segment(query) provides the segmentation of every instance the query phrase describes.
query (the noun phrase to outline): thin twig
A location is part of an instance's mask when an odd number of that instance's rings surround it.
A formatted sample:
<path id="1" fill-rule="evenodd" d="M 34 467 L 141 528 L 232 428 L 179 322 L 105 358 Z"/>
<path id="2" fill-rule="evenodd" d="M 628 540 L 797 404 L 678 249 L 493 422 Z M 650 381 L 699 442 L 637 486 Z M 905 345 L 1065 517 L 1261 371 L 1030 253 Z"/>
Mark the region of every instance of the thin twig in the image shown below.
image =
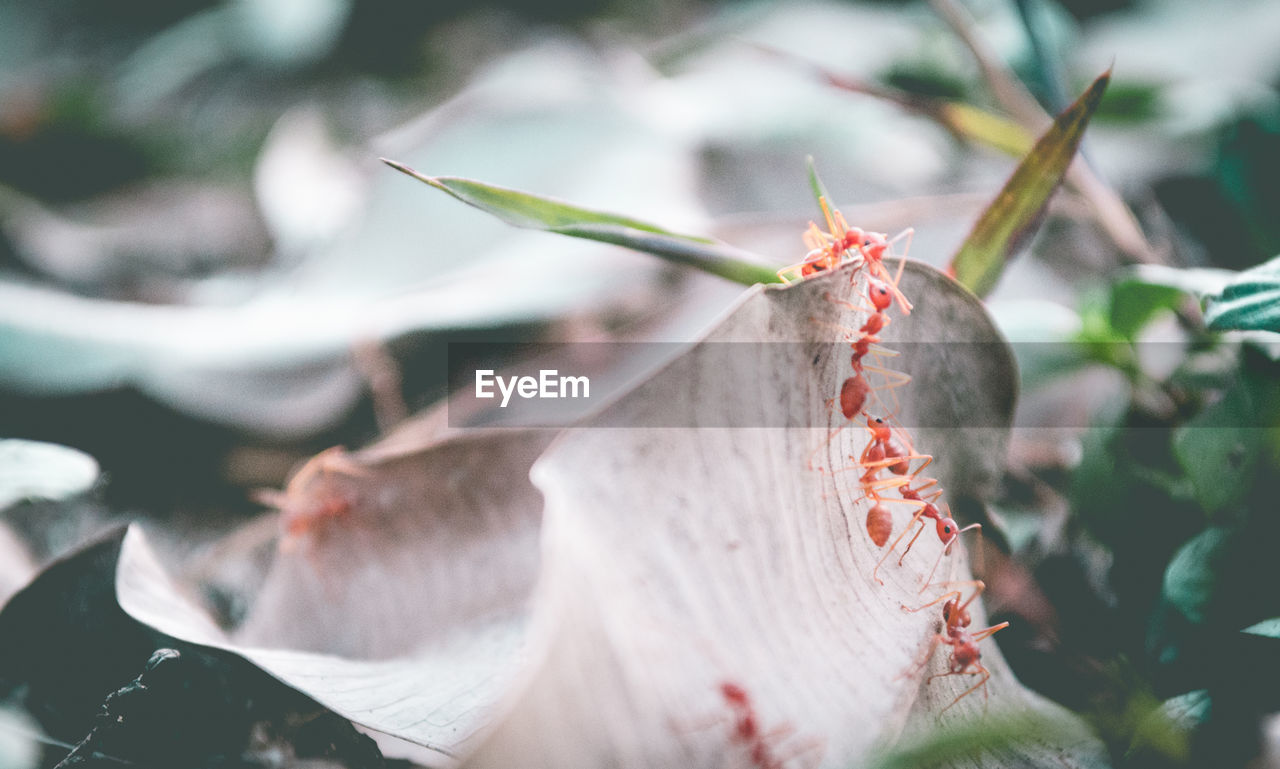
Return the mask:
<path id="1" fill-rule="evenodd" d="M 996 100 L 1013 117 L 1036 136 L 1042 134 L 1052 122 L 1052 116 L 1046 113 L 1022 82 L 1011 73 L 997 55 L 977 33 L 978 22 L 956 0 L 931 0 L 932 7 L 948 24 L 972 54 Z"/>
<path id="2" fill-rule="evenodd" d="M 1038 135 L 1052 122 L 1052 116 L 1045 112 L 1031 94 L 977 33 L 977 21 L 955 0 L 931 0 L 931 4 L 971 52 L 997 102 L 1027 129 Z M 1123 199 L 1082 160 L 1077 158 L 1067 172 L 1066 183 L 1088 202 L 1095 220 L 1120 252 L 1133 261 L 1148 263 L 1161 263 L 1165 261 L 1146 239 L 1136 218 Z"/>

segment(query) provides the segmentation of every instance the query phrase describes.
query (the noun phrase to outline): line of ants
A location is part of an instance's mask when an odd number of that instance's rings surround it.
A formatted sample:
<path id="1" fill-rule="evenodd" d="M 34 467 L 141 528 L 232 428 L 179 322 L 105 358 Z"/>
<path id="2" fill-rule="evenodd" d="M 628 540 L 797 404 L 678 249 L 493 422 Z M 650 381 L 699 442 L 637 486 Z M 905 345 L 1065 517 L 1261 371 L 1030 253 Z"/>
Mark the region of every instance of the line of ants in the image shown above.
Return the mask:
<path id="1" fill-rule="evenodd" d="M 894 242 L 911 236 L 910 229 L 895 238 L 849 226 L 840 213 L 818 199 L 830 232 L 825 234 L 812 222 L 804 238 L 810 249 L 803 262 L 780 271 L 780 278 L 798 275 L 803 279 L 855 261 L 860 263 L 851 280 L 866 274 L 866 305 L 840 301 L 828 295 L 828 300 L 869 315 L 850 341 L 852 374 L 844 379 L 835 400 L 847 425 L 863 420 L 869 435 L 868 443 L 849 469 L 860 473 L 858 481 L 863 497 L 870 503 L 865 524 L 869 539 L 885 552 L 872 570 L 872 577 L 883 586 L 879 572 L 906 538 L 911 535 L 896 561 L 900 567 L 922 534 L 931 526 L 941 546 L 938 555 L 921 588 L 921 594 L 936 584 L 933 580 L 943 557 L 949 554 L 964 532 L 982 533 L 980 523 L 960 527 L 940 500 L 944 493 L 937 479 L 923 475 L 934 458 L 915 449 L 905 428 L 891 424 L 891 418 L 873 416 L 868 408 L 873 399 L 883 408 L 882 393 L 905 385 L 911 377 L 881 366 L 867 365 L 868 356 L 889 357 L 896 353 L 879 347 L 881 331 L 891 322 L 888 312 L 895 303 L 904 316 L 913 308 L 899 287 L 906 259 L 901 257 L 895 274 L 884 263 Z M 981 581 L 957 583 L 975 588 L 965 601 L 960 591 L 955 589 L 911 612 L 942 604 L 941 631 L 935 638 L 929 653 L 940 643 L 950 647 L 948 672 L 929 679 L 953 675 L 977 675 L 981 680 L 959 695 L 946 709 L 981 687 L 986 702 L 989 673 L 982 665 L 978 642 L 1003 628 L 1008 622 L 970 634 L 968 606 L 986 589 Z M 893 504 L 915 508 L 912 517 L 893 541 Z M 881 381 L 874 385 L 868 374 L 877 374 Z M 897 394 L 889 414 L 897 414 Z"/>
<path id="2" fill-rule="evenodd" d="M 863 420 L 870 438 L 848 471 L 858 471 L 862 496 L 870 503 L 865 525 L 869 539 L 885 551 L 870 575 L 883 586 L 880 570 L 906 537 L 911 534 L 897 561 L 900 567 L 921 535 L 932 525 L 941 549 L 919 593 L 939 584 L 953 589 L 919 607 L 900 606 L 905 612 L 920 612 L 941 604 L 940 631 L 935 633 L 920 667 L 926 665 L 940 644 L 949 647 L 947 671 L 929 677 L 925 683 L 952 676 L 978 676 L 978 680 L 955 697 L 938 715 L 944 713 L 981 688 L 986 709 L 990 671 L 982 664 L 979 642 L 1008 626 L 1008 621 L 972 632 L 969 608 L 986 588 L 981 580 L 935 583 L 933 579 L 944 556 L 949 554 L 964 532 L 982 533 L 980 523 L 960 527 L 940 501 L 943 493 L 937 479 L 923 475 L 934 457 L 916 451 L 905 429 L 869 412 L 870 403 L 885 407 L 882 395 L 906 384 L 911 377 L 881 365 L 870 365 L 868 358 L 888 358 L 897 354 L 879 346 L 881 332 L 891 321 L 888 311 L 895 303 L 905 316 L 913 307 L 898 287 L 906 260 L 903 256 L 894 275 L 884 263 L 892 244 L 904 237 L 910 240 L 910 230 L 894 238 L 852 227 L 820 197 L 819 202 L 830 232 L 823 232 L 812 221 L 803 239 L 809 250 L 804 261 L 779 271 L 779 277 L 787 281 L 807 279 L 857 260 L 865 269 L 867 306 L 841 301 L 828 294 L 827 299 L 851 310 L 869 313 L 865 322 L 852 336 L 851 375 L 843 380 L 838 394 L 827 406 L 838 404 L 846 423 L 832 432 L 818 451 L 828 446 L 841 429 Z M 730 716 L 729 741 L 742 747 L 753 769 L 782 769 L 792 759 L 812 750 L 816 745 L 791 739 L 795 730 L 788 723 L 765 731 L 746 688 L 734 681 L 722 681 L 717 688 Z M 916 508 L 910 520 L 890 544 L 893 528 L 892 504 Z M 895 393 L 889 415 L 897 413 L 897 398 Z M 852 280 L 865 273 L 856 268 Z M 873 385 L 872 373 L 881 380 Z M 966 599 L 964 588 L 973 589 Z"/>

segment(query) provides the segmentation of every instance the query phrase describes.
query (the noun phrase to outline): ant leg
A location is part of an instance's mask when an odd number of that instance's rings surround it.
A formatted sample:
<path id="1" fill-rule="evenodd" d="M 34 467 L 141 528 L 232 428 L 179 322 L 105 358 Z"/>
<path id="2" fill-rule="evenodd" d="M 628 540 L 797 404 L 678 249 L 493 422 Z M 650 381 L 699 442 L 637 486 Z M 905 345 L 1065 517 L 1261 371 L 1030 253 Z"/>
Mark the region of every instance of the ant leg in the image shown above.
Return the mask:
<path id="1" fill-rule="evenodd" d="M 904 373 L 881 367 L 863 364 L 862 371 L 881 375 L 883 380 L 877 384 L 871 385 L 871 392 L 875 398 L 880 410 L 888 413 L 886 419 L 894 419 L 902 406 L 895 390 L 908 384 L 912 381 L 911 376 Z M 888 393 L 892 398 L 892 405 L 886 403 L 882 393 Z"/>
<path id="2" fill-rule="evenodd" d="M 915 613 L 936 605 L 952 598 L 959 600 L 962 596 L 961 590 L 954 590 L 943 594 L 934 600 L 915 608 L 910 608 L 905 604 L 901 604 L 900 608 L 904 611 Z"/>
<path id="3" fill-rule="evenodd" d="M 914 662 L 902 673 L 894 680 L 898 680 L 911 677 L 920 673 L 926 667 L 933 656 L 935 651 L 940 644 L 951 644 L 950 639 L 942 633 L 935 633 L 931 639 L 927 650 L 923 656 L 918 662 Z"/>
<path id="4" fill-rule="evenodd" d="M 989 637 L 995 633 L 1009 626 L 1010 622 L 1006 621 L 978 632 L 971 635 L 975 642 L 983 640 Z"/>
<path id="5" fill-rule="evenodd" d="M 832 215 L 831 209 L 828 202 L 824 196 L 819 196 L 818 201 L 829 231 L 834 237 L 837 231 L 843 232 L 844 228 L 838 226 Z"/>
<path id="6" fill-rule="evenodd" d="M 812 317 L 808 320 L 816 325 L 829 327 L 845 333 L 845 338 L 838 341 L 838 343 L 848 343 L 857 338 L 861 338 L 862 334 L 859 330 L 830 321 Z M 840 301 L 832 299 L 834 303 Z"/>
<path id="7" fill-rule="evenodd" d="M 926 590 L 931 586 L 933 577 L 944 556 L 949 554 L 952 546 L 958 542 L 961 534 L 967 531 L 976 530 L 980 533 L 982 524 L 974 523 L 959 530 L 945 543 L 939 555 L 924 584 L 919 592 L 923 593 Z"/>
<path id="8" fill-rule="evenodd" d="M 886 550 L 885 554 L 877 563 L 872 572 L 872 576 L 879 584 L 883 585 L 884 581 L 878 577 L 878 572 L 885 561 L 889 558 L 896 547 L 907 534 L 912 525 L 919 524 L 920 528 L 916 535 L 919 536 L 919 531 L 923 531 L 926 524 L 922 521 L 924 506 L 917 511 L 899 536 Z"/>
<path id="9" fill-rule="evenodd" d="M 783 723 L 760 735 L 759 741 L 763 743 L 772 743 L 776 744 L 782 742 L 797 732 L 797 727 L 789 723 Z"/>
<path id="10" fill-rule="evenodd" d="M 786 751 L 775 753 L 774 758 L 779 769 L 790 762 L 814 751 L 818 751 L 811 762 L 805 762 L 806 766 L 815 768 L 820 765 L 826 746 L 826 742 L 823 738 L 816 736 L 810 736 L 800 739 L 795 739 L 788 742 Z"/>
<path id="11" fill-rule="evenodd" d="M 991 675 L 990 671 L 976 661 L 974 664 L 979 670 L 969 672 L 949 674 L 946 675 L 980 675 L 981 679 L 971 687 L 960 694 L 945 708 L 939 712 L 939 716 L 957 704 L 961 700 L 979 688 L 982 688 L 984 693 L 984 714 L 986 711 L 986 706 L 989 696 L 985 686 Z"/>
<path id="12" fill-rule="evenodd" d="M 851 302 L 835 298 L 831 292 L 824 292 L 824 299 L 837 305 L 853 311 L 862 312 L 873 314 L 879 312 L 875 307 L 864 304 L 855 304 Z"/>
<path id="13" fill-rule="evenodd" d="M 931 455 L 911 453 L 879 460 L 859 461 L 857 466 L 853 468 L 848 468 L 844 470 L 861 469 L 881 469 L 918 459 L 925 459 L 926 461 L 917 471 L 923 470 L 933 458 Z M 908 479 L 908 483 L 914 478 L 915 474 L 911 473 L 901 474 Z"/>
<path id="14" fill-rule="evenodd" d="M 906 485 L 911 479 L 896 477 L 885 479 L 879 479 L 863 485 L 864 493 L 868 494 L 877 493 L 877 499 L 882 502 L 907 504 L 922 509 L 928 505 L 927 501 L 907 498 L 879 497 L 877 492 L 887 489 L 891 489 Z"/>
<path id="15" fill-rule="evenodd" d="M 905 314 L 909 314 L 912 306 L 909 301 L 904 304 L 905 298 L 898 289 L 905 266 L 906 260 L 914 235 L 914 228 L 907 228 L 896 235 L 886 243 L 888 249 L 892 249 L 893 245 L 905 238 L 906 242 L 899 260 L 898 270 L 893 278 L 889 278 L 887 269 L 883 267 L 883 260 L 881 260 L 881 270 L 883 274 L 883 278 L 891 284 L 893 291 L 898 295 L 894 298 L 900 298 L 900 306 Z"/>
<path id="16" fill-rule="evenodd" d="M 828 472 L 829 470 L 814 466 L 814 458 L 825 449 L 829 448 L 830 444 L 841 431 L 844 427 L 838 427 L 829 432 L 826 438 L 811 454 L 808 461 L 808 469 L 813 472 Z"/>
<path id="17" fill-rule="evenodd" d="M 943 555 L 950 555 L 952 546 L 960 542 L 960 535 L 967 531 L 977 531 L 979 536 L 982 536 L 982 523 L 970 523 L 970 525 L 966 526 L 951 536 L 951 539 L 942 544 L 942 551 L 938 554 L 938 558 L 933 563 L 933 568 L 929 570 L 929 576 L 924 582 L 924 586 L 920 588 L 920 592 L 923 592 L 933 585 L 933 576 L 938 570 L 938 566 L 941 566 Z M 979 554 L 982 550 L 982 545 L 979 545 Z M 978 569 L 979 573 L 983 570 Z"/>
<path id="18" fill-rule="evenodd" d="M 922 523 L 920 528 L 909 542 L 899 559 L 898 566 L 902 566 L 905 559 L 916 542 L 927 527 L 927 524 Z"/>
<path id="19" fill-rule="evenodd" d="M 786 266 L 780 269 L 776 272 L 776 276 L 785 284 L 791 284 L 799 281 L 801 276 L 799 272 L 803 267 L 806 262 L 802 262 Z"/>
<path id="20" fill-rule="evenodd" d="M 963 595 L 963 589 L 951 589 L 936 599 L 917 608 L 912 609 L 903 604 L 901 609 L 914 613 L 938 604 L 948 598 L 954 597 L 958 603 L 954 611 L 962 615 L 977 597 L 985 591 L 985 583 L 981 580 L 964 580 L 960 581 L 937 583 L 943 586 L 956 588 L 973 587 L 974 591 L 967 600 L 960 602 Z"/>
<path id="21" fill-rule="evenodd" d="M 913 378 L 908 374 L 891 369 L 863 364 L 864 371 L 880 374 L 886 380 L 882 386 L 886 389 L 891 389 L 909 384 Z"/>
<path id="22" fill-rule="evenodd" d="M 909 251 L 914 235 L 914 228 L 906 228 L 887 241 L 887 245 L 890 249 L 899 241 L 905 239 L 905 243 L 902 256 L 905 257 Z"/>

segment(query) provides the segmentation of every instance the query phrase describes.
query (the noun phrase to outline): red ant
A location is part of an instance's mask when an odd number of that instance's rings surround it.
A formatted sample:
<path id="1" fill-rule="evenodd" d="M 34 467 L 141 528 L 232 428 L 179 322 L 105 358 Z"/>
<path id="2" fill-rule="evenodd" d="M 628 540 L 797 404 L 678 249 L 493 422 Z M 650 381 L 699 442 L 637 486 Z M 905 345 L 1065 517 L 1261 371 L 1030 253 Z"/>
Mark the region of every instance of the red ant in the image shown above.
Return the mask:
<path id="1" fill-rule="evenodd" d="M 357 478 L 369 476 L 369 471 L 360 465 L 340 445 L 325 450 L 308 460 L 289 482 L 284 491 L 263 491 L 256 494 L 256 500 L 279 509 L 284 536 L 279 547 L 284 553 L 292 550 L 299 538 L 317 528 L 322 522 L 339 519 L 349 513 L 355 502 L 352 490 L 339 478 Z"/>
<path id="2" fill-rule="evenodd" d="M 881 341 L 878 335 L 890 322 L 887 310 L 893 302 L 896 283 L 892 286 L 873 277 L 868 277 L 867 296 L 874 309 L 858 332 L 859 336 L 851 345 L 852 349 L 851 363 L 854 374 L 843 382 L 839 398 L 842 412 L 847 419 L 855 419 L 862 411 L 868 396 L 873 390 L 866 376 L 867 372 L 880 373 L 886 380 L 880 389 L 891 390 L 904 385 L 911 380 L 908 375 L 885 368 L 865 365 L 865 358 L 872 354 L 880 355 L 893 354 L 889 351 L 871 347 Z M 871 309 L 843 302 L 837 302 L 855 310 Z"/>
<path id="3" fill-rule="evenodd" d="M 869 354 L 881 355 L 893 353 L 871 346 L 881 341 L 877 334 L 890 322 L 886 311 L 892 300 L 886 285 L 881 281 L 871 278 L 868 284 L 868 296 L 872 302 L 875 310 L 859 330 L 859 336 L 852 344 L 851 364 L 854 374 L 843 381 L 838 396 L 841 412 L 846 419 L 853 420 L 863 413 L 869 396 L 882 390 L 892 390 L 909 382 L 910 376 L 889 369 L 867 365 L 864 360 Z M 879 388 L 873 387 L 867 376 L 868 372 L 881 374 L 886 380 Z M 845 302 L 838 302 L 856 310 L 865 309 Z"/>
<path id="4" fill-rule="evenodd" d="M 962 533 L 972 530 L 981 531 L 981 524 L 975 523 L 961 528 L 949 514 L 943 515 L 935 503 L 942 492 L 938 490 L 930 495 L 928 500 L 922 498 L 920 492 L 936 483 L 936 479 L 927 479 L 927 483 L 913 488 L 907 484 L 896 485 L 902 499 L 889 499 L 885 501 L 900 502 L 917 506 L 918 510 L 899 536 L 889 547 L 874 569 L 872 575 L 881 585 L 885 584 L 878 574 L 879 570 L 915 524 L 920 525 L 899 558 L 898 565 L 901 566 L 914 544 L 927 527 L 922 519 L 927 518 L 933 520 L 936 534 L 943 547 L 922 588 L 921 592 L 930 585 L 943 556 L 948 555 Z"/>
<path id="5" fill-rule="evenodd" d="M 925 589 L 930 585 L 943 556 L 947 554 L 963 532 L 982 529 L 978 523 L 961 528 L 950 515 L 943 515 L 935 503 L 943 492 L 938 488 L 925 497 L 922 492 L 938 484 L 934 478 L 919 479 L 934 457 L 918 453 L 894 437 L 892 426 L 880 418 L 868 417 L 866 427 L 871 433 L 871 439 L 854 467 L 864 470 L 860 480 L 865 496 L 873 502 L 867 518 L 868 533 L 877 545 L 883 547 L 892 527 L 891 517 L 881 502 L 893 502 L 911 505 L 919 509 L 873 570 L 872 575 L 880 584 L 884 584 L 877 572 L 916 523 L 920 525 L 899 558 L 900 566 L 926 527 L 922 518 L 934 520 L 936 533 L 943 547 L 925 583 Z M 882 497 L 880 491 L 897 487 L 900 498 Z M 886 468 L 900 478 L 878 479 L 879 470 Z M 917 458 L 925 461 L 912 472 L 911 462 Z"/>
<path id="6" fill-rule="evenodd" d="M 892 429 L 882 418 L 873 418 L 867 415 L 867 427 L 871 432 L 871 439 L 858 460 L 857 466 L 864 471 L 860 480 L 865 496 L 873 502 L 867 514 L 866 527 L 869 536 L 878 547 L 884 546 L 892 532 L 892 516 L 881 501 L 885 501 L 879 494 L 880 490 L 896 487 L 905 488 L 913 481 L 913 477 L 884 479 L 877 479 L 879 471 L 886 468 L 895 475 L 904 476 L 910 472 L 910 462 L 915 459 L 925 459 L 924 464 L 916 470 L 917 475 L 932 461 L 932 457 L 909 450 L 893 435 Z M 914 498 L 919 499 L 917 489 Z M 890 499 L 886 501 L 903 501 Z"/>
<path id="7" fill-rule="evenodd" d="M 962 594 L 961 590 L 953 590 L 928 603 L 914 609 L 903 606 L 906 611 L 917 612 L 944 601 L 942 613 L 944 626 L 943 632 L 935 635 L 925 662 L 939 642 L 951 646 L 948 668 L 948 672 L 931 676 L 925 683 L 931 683 L 934 679 L 956 675 L 981 675 L 981 680 L 960 694 L 938 714 L 944 713 L 966 696 L 982 687 L 984 698 L 984 713 L 989 699 L 986 684 L 991 675 L 990 671 L 981 664 L 981 655 L 978 642 L 1009 626 L 1007 621 L 972 634 L 967 629 L 972 622 L 968 608 L 985 589 L 985 584 L 979 580 L 958 584 L 975 586 L 975 590 L 969 598 L 961 603 Z"/>
<path id="8" fill-rule="evenodd" d="M 895 242 L 905 237 L 909 243 L 914 230 L 905 230 L 890 241 L 885 234 L 866 231 L 856 227 L 850 227 L 840 211 L 831 209 L 824 196 L 818 198 L 829 232 L 823 232 L 812 221 L 804 236 L 804 242 L 810 249 L 803 262 L 780 269 L 777 274 L 783 281 L 798 272 L 802 279 L 841 266 L 846 252 L 853 251 L 867 264 L 872 275 L 889 282 L 889 290 L 898 302 L 904 314 L 910 314 L 912 305 L 897 288 L 898 279 L 890 279 L 888 270 L 883 263 L 886 253 Z M 905 262 L 905 257 L 897 270 L 899 279 Z"/>
<path id="9" fill-rule="evenodd" d="M 791 724 L 783 724 L 767 732 L 763 732 L 750 697 L 743 687 L 735 683 L 726 681 L 719 685 L 719 692 L 732 712 L 732 721 L 730 741 L 740 744 L 746 748 L 750 764 L 755 769 L 783 769 L 787 761 L 808 751 L 820 747 L 820 743 L 807 742 L 793 747 L 789 755 L 778 755 L 776 748 L 796 731 Z"/>

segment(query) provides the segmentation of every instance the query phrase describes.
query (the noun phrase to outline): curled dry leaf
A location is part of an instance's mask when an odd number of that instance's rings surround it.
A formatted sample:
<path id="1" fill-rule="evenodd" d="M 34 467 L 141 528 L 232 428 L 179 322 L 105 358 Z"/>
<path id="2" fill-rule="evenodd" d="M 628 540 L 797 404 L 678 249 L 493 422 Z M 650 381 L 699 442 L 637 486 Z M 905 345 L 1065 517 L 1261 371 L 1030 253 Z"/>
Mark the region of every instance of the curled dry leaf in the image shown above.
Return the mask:
<path id="1" fill-rule="evenodd" d="M 139 529 L 132 530 L 126 540 L 117 582 L 122 606 L 136 618 L 181 639 L 234 651 L 323 704 L 354 721 L 453 755 L 488 721 L 522 656 L 527 599 L 538 568 L 538 538 L 541 497 L 528 481 L 528 469 L 555 433 L 514 429 L 458 435 L 444 429 L 428 446 L 407 446 L 400 436 L 356 453 L 325 452 L 300 471 L 281 500 L 285 532 L 281 549 L 243 624 L 234 633 L 226 633 L 169 578 Z"/>
<path id="2" fill-rule="evenodd" d="M 534 482 L 544 492 L 543 569 L 535 599 L 526 679 L 471 764 L 478 766 L 850 766 L 866 760 L 875 744 L 892 741 L 913 720 L 936 727 L 935 716 L 972 682 L 951 678 L 924 685 L 926 675 L 945 671 L 941 650 L 924 662 L 941 612 L 904 613 L 900 605 L 918 606 L 942 590 L 919 595 L 920 585 L 942 545 L 922 539 L 900 569 L 890 561 L 882 587 L 871 576 L 881 552 L 861 528 L 867 512 L 855 473 L 822 474 L 805 469 L 810 457 L 843 418 L 826 405 L 847 372 L 846 351 L 833 327 L 861 325 L 827 295 L 852 300 L 847 271 L 784 289 L 756 288 L 699 344 L 592 421 L 562 437 L 533 467 Z M 937 454 L 937 475 L 952 494 L 980 493 L 1001 466 L 1003 437 L 1014 399 L 1011 355 L 976 299 L 930 268 L 911 263 L 901 287 L 917 304 L 910 318 L 895 319 L 884 336 L 904 349 L 900 368 L 918 378 L 902 396 L 901 423 L 933 425 L 916 431 L 918 448 Z M 993 709 L 1051 707 L 1019 687 L 990 641 L 982 644 Z M 988 765 L 1025 765 L 1053 757 L 1071 765 L 1093 749 L 1038 743 L 987 757 Z M 743 423 L 740 414 L 781 411 L 824 430 L 715 427 Z M 732 700 L 740 691 L 750 700 L 761 731 L 784 730 L 764 748 L 734 730 L 743 712 Z M 854 427 L 827 444 L 827 460 L 847 467 L 866 444 L 867 430 Z M 793 341 L 766 349 L 789 360 L 756 358 L 720 342 Z M 984 711 L 977 693 L 946 713 L 946 719 L 964 719 Z M 644 426 L 670 419 L 679 412 L 697 429 L 656 429 Z M 968 569 L 955 558 L 954 578 L 964 578 Z M 909 513 L 899 510 L 895 526 L 905 526 Z"/>
<path id="3" fill-rule="evenodd" d="M 122 605 L 135 617 L 179 638 L 231 648 L 349 719 L 484 766 L 848 766 L 867 759 L 876 744 L 891 743 L 913 722 L 934 729 L 939 712 L 972 682 L 965 676 L 924 683 L 947 664 L 942 650 L 924 659 L 939 625 L 939 610 L 906 613 L 943 590 L 919 591 L 942 545 L 923 537 L 901 566 L 889 559 L 878 585 L 871 572 L 882 554 L 862 528 L 868 509 L 854 472 L 817 472 L 808 466 L 848 467 L 867 443 L 867 429 L 848 425 L 829 405 L 848 369 L 844 330 L 862 324 L 848 303 L 861 294 L 847 268 L 791 287 L 754 287 L 696 344 L 600 413 L 560 437 L 532 467 L 545 507 L 524 474 L 548 435 L 518 431 L 442 437 L 417 453 L 369 451 L 323 459 L 290 493 L 288 515 L 319 511 L 314 527 L 300 527 L 238 636 L 230 639 L 173 587 L 136 530 L 126 542 L 118 582 Z M 901 285 L 917 308 L 885 329 L 885 342 L 903 352 L 892 364 L 916 379 L 900 392 L 900 422 L 913 428 L 917 448 L 938 456 L 930 469 L 953 499 L 983 495 L 998 474 L 1014 398 L 1013 357 L 977 299 L 931 268 L 910 263 Z M 1009 708 L 1057 711 L 1018 686 L 990 641 L 981 644 L 993 710 Z M 1041 741 L 990 755 L 989 765 L 1022 765 L 1049 760 L 1071 766 L 1095 759 L 1095 747 Z M 749 705 L 763 733 L 777 729 L 764 751 L 732 730 Z M 983 712 L 983 698 L 977 693 L 947 711 L 944 720 L 962 721 Z M 962 554 L 942 561 L 952 580 L 968 577 Z M 907 524 L 909 510 L 894 510 L 895 533 Z"/>

